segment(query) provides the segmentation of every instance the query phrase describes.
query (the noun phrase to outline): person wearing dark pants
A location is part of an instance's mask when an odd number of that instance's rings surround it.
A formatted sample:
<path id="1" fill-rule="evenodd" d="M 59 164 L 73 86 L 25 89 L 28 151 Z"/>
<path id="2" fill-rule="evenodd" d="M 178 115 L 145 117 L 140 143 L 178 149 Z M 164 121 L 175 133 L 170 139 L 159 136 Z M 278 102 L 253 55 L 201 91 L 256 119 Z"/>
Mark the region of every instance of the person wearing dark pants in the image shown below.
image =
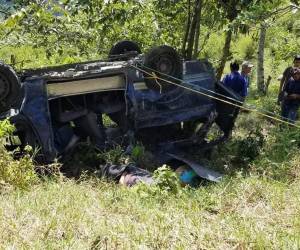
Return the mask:
<path id="1" fill-rule="evenodd" d="M 292 77 L 287 82 L 283 90 L 283 99 L 281 107 L 281 114 L 284 119 L 292 123 L 296 122 L 298 110 L 300 105 L 300 68 L 293 68 Z"/>
<path id="2" fill-rule="evenodd" d="M 248 88 L 247 83 L 245 77 L 240 74 L 239 69 L 239 64 L 235 61 L 230 63 L 230 68 L 231 72 L 224 77 L 222 81 L 223 85 L 232 90 L 236 94 L 236 98 L 237 104 L 241 105 L 241 101 L 243 103 L 248 93 Z M 217 107 L 218 112 L 217 123 L 222 124 L 222 129 L 224 133 L 224 137 L 228 138 L 230 135 L 236 119 L 239 113 L 240 109 L 235 106 L 229 105 L 225 103 L 219 103 Z M 230 112 L 232 116 L 224 115 L 222 114 Z"/>

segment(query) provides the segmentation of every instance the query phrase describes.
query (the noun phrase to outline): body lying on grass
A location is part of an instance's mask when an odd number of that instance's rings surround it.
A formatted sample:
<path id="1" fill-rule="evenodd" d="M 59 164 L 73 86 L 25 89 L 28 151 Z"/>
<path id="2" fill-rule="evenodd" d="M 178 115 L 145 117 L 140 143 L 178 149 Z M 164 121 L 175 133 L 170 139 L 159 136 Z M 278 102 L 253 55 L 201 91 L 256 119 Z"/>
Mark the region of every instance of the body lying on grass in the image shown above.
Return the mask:
<path id="1" fill-rule="evenodd" d="M 154 170 L 154 175 L 162 169 L 168 168 L 167 169 L 177 175 L 182 185 L 197 186 L 201 181 L 200 177 L 195 172 L 193 169 L 179 161 L 173 162 L 171 167 L 166 167 L 165 165 L 161 168 L 153 159 L 152 163 L 147 163 L 145 159 L 143 160 L 133 159 L 129 156 L 125 154 L 121 147 L 117 147 L 107 152 L 100 152 L 95 149 L 83 144 L 80 144 L 71 151 L 66 158 L 62 159 L 63 164 L 61 169 L 65 174 L 66 176 L 71 177 L 79 178 L 82 173 L 86 172 L 111 181 L 127 186 L 132 186 L 138 183 L 142 182 L 146 184 L 152 184 L 155 182 L 152 173 Z"/>

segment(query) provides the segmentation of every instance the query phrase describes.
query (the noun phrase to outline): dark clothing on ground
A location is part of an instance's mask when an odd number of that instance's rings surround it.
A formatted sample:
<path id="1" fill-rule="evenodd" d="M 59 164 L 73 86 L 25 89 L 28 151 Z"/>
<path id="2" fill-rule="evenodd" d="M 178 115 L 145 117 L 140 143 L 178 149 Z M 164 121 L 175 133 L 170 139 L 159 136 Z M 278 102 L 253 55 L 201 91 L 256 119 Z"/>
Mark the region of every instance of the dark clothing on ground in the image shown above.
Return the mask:
<path id="1" fill-rule="evenodd" d="M 125 168 L 124 177 L 124 184 L 127 186 L 132 186 L 140 182 L 146 183 L 147 184 L 151 184 L 153 183 L 153 179 L 151 173 L 148 171 L 147 170 L 136 167 L 134 164 L 130 164 Z"/>
<path id="2" fill-rule="evenodd" d="M 289 99 L 288 96 L 292 94 L 296 94 L 300 95 L 300 80 L 297 80 L 297 81 L 292 78 L 291 79 L 287 81 L 288 82 L 284 85 L 283 92 L 284 92 L 286 96 L 284 99 L 282 103 L 281 110 L 281 115 L 288 120 L 294 123 L 297 118 L 297 115 L 300 104 L 300 99 Z"/>
<path id="3" fill-rule="evenodd" d="M 97 176 L 128 186 L 132 186 L 140 182 L 144 182 L 150 185 L 153 181 L 152 176 L 150 172 L 144 169 L 138 167 L 135 163 L 121 164 L 115 164 L 105 163 L 105 160 L 98 156 L 100 151 L 88 144 L 76 143 L 64 156 L 62 160 L 63 164 L 61 170 L 66 176 L 71 177 L 79 178 L 82 172 L 91 173 Z"/>
<path id="4" fill-rule="evenodd" d="M 145 182 L 143 183 L 151 184 L 153 181 L 152 177 L 150 172 L 144 169 L 139 168 L 133 163 L 129 163 L 131 164 L 123 165 L 115 165 L 107 164 L 103 166 L 99 166 L 101 171 L 100 175 L 105 178 L 110 179 L 118 183 L 122 175 L 124 175 L 124 184 L 127 186 L 132 186 L 140 182 Z"/>
<path id="5" fill-rule="evenodd" d="M 123 184 L 130 187 L 140 182 L 145 182 L 143 183 L 151 184 L 153 181 L 151 173 L 145 169 L 139 168 L 133 163 L 129 163 L 129 164 L 120 165 L 116 165 L 108 164 L 100 166 L 100 175 L 105 178 L 110 179 L 116 182 L 120 181 L 121 176 L 124 176 L 122 185 Z"/>
<path id="6" fill-rule="evenodd" d="M 231 89 L 236 93 L 242 97 L 244 97 L 243 98 L 247 96 L 247 83 L 244 77 L 237 71 L 234 71 L 229 74 L 226 75 L 222 81 L 225 86 Z"/>

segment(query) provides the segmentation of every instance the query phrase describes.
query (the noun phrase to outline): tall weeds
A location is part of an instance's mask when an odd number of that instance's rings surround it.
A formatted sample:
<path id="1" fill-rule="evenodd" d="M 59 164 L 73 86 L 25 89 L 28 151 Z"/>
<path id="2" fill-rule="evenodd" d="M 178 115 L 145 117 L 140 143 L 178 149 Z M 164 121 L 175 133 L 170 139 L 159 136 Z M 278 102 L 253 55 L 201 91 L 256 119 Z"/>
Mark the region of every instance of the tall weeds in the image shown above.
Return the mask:
<path id="1" fill-rule="evenodd" d="M 38 182 L 38 178 L 34 168 L 34 165 L 32 159 L 29 155 L 25 155 L 25 156 L 17 160 L 13 158 L 13 154 L 7 151 L 4 145 L 5 137 L 10 136 L 14 129 L 14 127 L 6 120 L 0 122 L 0 179 L 0 192 L 4 188 L 11 187 L 21 189 L 27 189 L 33 184 Z"/>

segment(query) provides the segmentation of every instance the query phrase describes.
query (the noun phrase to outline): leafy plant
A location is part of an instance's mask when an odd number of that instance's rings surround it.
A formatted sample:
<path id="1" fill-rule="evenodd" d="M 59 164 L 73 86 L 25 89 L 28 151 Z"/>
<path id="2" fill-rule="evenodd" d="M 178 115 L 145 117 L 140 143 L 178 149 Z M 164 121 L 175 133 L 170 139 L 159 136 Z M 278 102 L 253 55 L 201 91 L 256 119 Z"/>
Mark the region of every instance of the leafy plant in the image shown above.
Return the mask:
<path id="1" fill-rule="evenodd" d="M 249 132 L 249 134 L 245 137 L 247 138 L 241 139 L 236 141 L 237 153 L 237 157 L 241 160 L 245 162 L 253 161 L 260 153 L 260 151 L 264 144 L 265 140 L 265 138 L 260 129 L 256 129 Z"/>
<path id="2" fill-rule="evenodd" d="M 177 194 L 180 188 L 180 183 L 178 175 L 167 166 L 165 165 L 159 168 L 155 171 L 153 176 L 155 181 L 155 185 L 163 192 L 169 192 L 175 194 Z"/>
<path id="3" fill-rule="evenodd" d="M 123 164 L 127 161 L 128 157 L 125 155 L 124 151 L 120 145 L 118 145 L 113 148 L 107 151 L 99 153 L 98 156 L 99 158 L 103 160 L 107 163 L 114 164 Z"/>
<path id="4" fill-rule="evenodd" d="M 1 121 L 0 122 L 0 139 L 11 134 L 14 130 L 15 129 L 13 125 L 6 119 L 7 120 Z"/>
<path id="5" fill-rule="evenodd" d="M 154 179 L 154 183 L 150 186 L 141 182 L 135 187 L 140 196 L 145 198 L 152 197 L 162 198 L 163 197 L 167 197 L 170 195 L 177 195 L 181 193 L 182 189 L 178 175 L 167 166 L 165 165 L 161 167 L 154 171 L 153 177 Z"/>
<path id="6" fill-rule="evenodd" d="M 0 191 L 2 187 L 11 186 L 15 188 L 26 189 L 30 187 L 33 184 L 38 182 L 38 178 L 35 171 L 34 166 L 32 159 L 29 155 L 26 155 L 19 160 L 15 160 L 12 155 L 12 153 L 7 152 L 5 148 L 3 142 L 0 145 Z M 3 120 L 5 121 L 0 121 L 0 139 L 10 135 L 14 131 L 14 127 L 10 124 L 8 120 Z"/>

